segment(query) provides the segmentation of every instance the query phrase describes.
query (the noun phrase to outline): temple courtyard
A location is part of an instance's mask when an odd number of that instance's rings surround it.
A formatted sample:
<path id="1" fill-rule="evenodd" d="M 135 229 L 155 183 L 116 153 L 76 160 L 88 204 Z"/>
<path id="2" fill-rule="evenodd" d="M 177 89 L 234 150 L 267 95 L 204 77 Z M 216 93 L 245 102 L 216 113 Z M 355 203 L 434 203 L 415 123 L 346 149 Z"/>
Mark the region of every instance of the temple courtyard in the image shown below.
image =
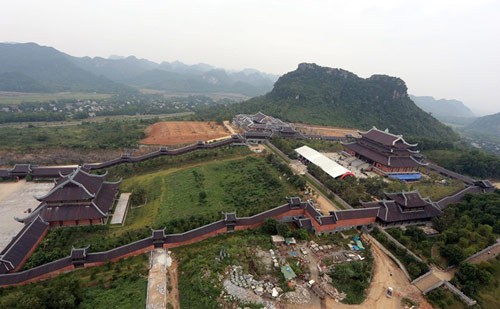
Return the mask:
<path id="1" fill-rule="evenodd" d="M 24 225 L 13 218 L 18 217 L 24 217 L 28 214 L 28 209 L 34 210 L 38 206 L 39 202 L 33 196 L 46 194 L 53 186 L 52 182 L 45 183 L 27 182 L 24 180 L 17 182 L 4 182 L 0 183 L 0 251 L 11 241 L 13 237 L 17 235 Z"/>

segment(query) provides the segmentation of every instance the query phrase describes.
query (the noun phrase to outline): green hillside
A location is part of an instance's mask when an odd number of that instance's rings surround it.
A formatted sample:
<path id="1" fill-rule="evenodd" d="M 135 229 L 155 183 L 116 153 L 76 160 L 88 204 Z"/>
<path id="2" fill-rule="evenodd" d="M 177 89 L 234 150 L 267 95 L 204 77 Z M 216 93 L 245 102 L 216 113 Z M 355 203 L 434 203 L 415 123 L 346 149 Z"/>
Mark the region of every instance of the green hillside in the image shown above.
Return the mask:
<path id="1" fill-rule="evenodd" d="M 361 78 L 354 74 L 345 70 L 323 67 L 313 64 L 301 63 L 297 69 L 284 75 L 276 82 L 272 91 L 263 96 L 251 99 L 240 104 L 232 105 L 217 110 L 203 111 L 209 115 L 229 117 L 238 113 L 247 113 L 260 111 L 280 118 L 287 121 L 367 129 L 373 126 L 383 129 L 387 128 L 392 132 L 409 136 L 422 136 L 437 139 L 455 140 L 459 137 L 450 129 L 428 114 L 417 107 L 407 94 L 407 88 L 403 80 L 385 75 L 374 75 L 366 79 Z"/>

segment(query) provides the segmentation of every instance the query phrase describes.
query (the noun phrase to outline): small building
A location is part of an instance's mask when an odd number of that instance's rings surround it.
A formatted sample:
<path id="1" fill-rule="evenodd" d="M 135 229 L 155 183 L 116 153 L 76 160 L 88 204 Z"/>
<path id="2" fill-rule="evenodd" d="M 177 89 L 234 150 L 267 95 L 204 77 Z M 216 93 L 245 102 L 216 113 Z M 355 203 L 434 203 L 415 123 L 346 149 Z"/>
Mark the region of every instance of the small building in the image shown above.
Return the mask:
<path id="1" fill-rule="evenodd" d="M 374 127 L 366 132 L 360 132 L 361 138 L 356 138 L 354 142 L 343 144 L 346 152 L 372 165 L 374 171 L 382 175 L 401 180 L 417 180 L 421 178 L 421 174 L 417 170 L 419 166 L 427 165 L 421 161 L 421 156 L 415 148 L 418 144 L 411 144 L 405 141 L 402 136 L 389 133 L 387 129 L 383 131 Z"/>
<path id="2" fill-rule="evenodd" d="M 106 175 L 97 175 L 89 174 L 79 167 L 67 175 L 61 175 L 62 177 L 56 181 L 54 187 L 46 194 L 35 198 L 41 202 L 37 208 L 32 213 L 26 217 L 21 219 L 15 218 L 22 223 L 30 222 L 34 219 L 39 216 L 52 227 L 57 226 L 88 225 L 101 224 L 105 224 L 118 194 L 118 186 L 121 181 L 115 182 L 107 182 L 104 180 Z"/>
<path id="3" fill-rule="evenodd" d="M 233 124 L 245 131 L 244 136 L 248 138 L 261 139 L 265 139 L 274 135 L 284 137 L 295 137 L 300 136 L 300 134 L 291 123 L 287 123 L 277 118 L 258 112 L 258 113 L 252 115 L 250 114 L 242 114 L 236 115 L 233 119 Z"/>
<path id="4" fill-rule="evenodd" d="M 280 245 L 284 243 L 285 241 L 284 237 L 280 235 L 272 235 L 271 238 L 273 244 L 276 245 Z"/>
<path id="5" fill-rule="evenodd" d="M 288 281 L 295 279 L 297 276 L 291 267 L 288 264 L 281 267 L 281 271 L 284 276 L 285 280 Z"/>
<path id="6" fill-rule="evenodd" d="M 317 166 L 330 176 L 335 179 L 343 179 L 348 176 L 353 177 L 355 176 L 351 171 L 317 151 L 307 146 L 303 146 L 294 150 L 298 155 L 300 161 L 307 165 L 311 163 Z"/>

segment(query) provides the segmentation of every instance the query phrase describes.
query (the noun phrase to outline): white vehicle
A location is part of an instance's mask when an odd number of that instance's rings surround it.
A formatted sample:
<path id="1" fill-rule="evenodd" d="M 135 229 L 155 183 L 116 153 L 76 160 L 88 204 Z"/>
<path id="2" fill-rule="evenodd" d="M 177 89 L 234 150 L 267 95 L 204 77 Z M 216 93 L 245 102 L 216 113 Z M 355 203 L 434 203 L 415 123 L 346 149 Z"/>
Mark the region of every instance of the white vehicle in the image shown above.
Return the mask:
<path id="1" fill-rule="evenodd" d="M 310 288 L 314 285 L 315 281 L 313 280 L 311 280 L 307 282 L 306 285 Z"/>
<path id="2" fill-rule="evenodd" d="M 307 255 L 308 253 L 305 248 L 302 248 L 300 249 L 303 255 Z"/>
<path id="3" fill-rule="evenodd" d="M 392 298 L 393 294 L 393 289 L 392 287 L 388 287 L 387 290 L 386 295 L 388 298 Z"/>

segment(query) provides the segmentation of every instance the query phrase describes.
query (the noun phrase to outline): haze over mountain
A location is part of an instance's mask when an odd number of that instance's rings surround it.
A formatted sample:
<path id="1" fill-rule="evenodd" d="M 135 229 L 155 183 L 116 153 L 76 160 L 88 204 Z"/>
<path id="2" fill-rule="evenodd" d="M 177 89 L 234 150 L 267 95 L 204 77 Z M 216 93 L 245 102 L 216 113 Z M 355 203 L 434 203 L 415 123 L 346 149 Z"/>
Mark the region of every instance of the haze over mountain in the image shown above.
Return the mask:
<path id="1" fill-rule="evenodd" d="M 277 76 L 250 69 L 237 72 L 230 72 L 205 64 L 187 65 L 180 62 L 163 62 L 159 64 L 145 59 L 139 59 L 133 56 L 127 57 L 113 56 L 108 59 L 100 57 L 73 57 L 50 47 L 40 46 L 34 43 L 16 44 L 0 43 L 0 91 L 41 92 L 80 91 L 111 93 L 136 91 L 131 87 L 140 88 L 148 88 L 172 92 L 189 93 L 210 93 L 223 92 L 236 93 L 248 96 L 260 95 L 270 90 Z"/>
<path id="2" fill-rule="evenodd" d="M 431 114 L 436 118 L 442 122 L 460 125 L 464 125 L 472 122 L 476 117 L 469 107 L 468 107 L 462 102 L 458 100 L 450 99 L 436 99 L 431 96 L 419 96 L 409 95 L 413 102 L 423 110 Z"/>
<path id="3" fill-rule="evenodd" d="M 365 79 L 345 70 L 323 67 L 309 63 L 301 63 L 296 70 L 288 73 L 279 78 L 272 91 L 263 96 L 251 99 L 240 104 L 227 106 L 223 112 L 226 118 L 230 114 L 261 111 L 288 121 L 366 129 L 376 126 L 381 129 L 388 128 L 391 132 L 408 136 L 424 136 L 436 139 L 457 139 L 458 137 L 452 130 L 427 113 L 423 111 L 408 97 L 406 83 L 398 78 L 385 75 L 374 75 Z"/>
<path id="4" fill-rule="evenodd" d="M 494 140 L 500 143 L 500 113 L 495 113 L 497 114 L 488 115 L 478 118 L 468 125 L 461 130 L 466 133 L 472 133 L 479 134 L 490 139 L 490 140 Z"/>
<path id="5" fill-rule="evenodd" d="M 56 50 L 50 47 L 40 46 L 34 43 L 18 44 L 10 44 L 0 43 L 0 91 L 29 92 L 94 92 L 107 93 L 130 92 L 136 91 L 132 88 L 112 81 L 107 78 L 95 75 L 75 65 L 67 55 Z"/>

